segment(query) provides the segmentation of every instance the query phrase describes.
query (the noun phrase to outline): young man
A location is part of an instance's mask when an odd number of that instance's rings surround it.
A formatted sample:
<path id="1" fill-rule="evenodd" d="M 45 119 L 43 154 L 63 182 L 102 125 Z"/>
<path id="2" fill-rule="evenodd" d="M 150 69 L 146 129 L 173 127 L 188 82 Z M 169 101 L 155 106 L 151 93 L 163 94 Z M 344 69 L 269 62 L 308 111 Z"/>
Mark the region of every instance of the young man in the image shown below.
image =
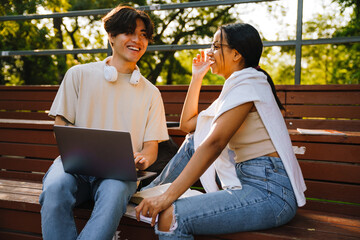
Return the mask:
<path id="1" fill-rule="evenodd" d="M 114 54 L 103 61 L 75 66 L 68 70 L 61 85 L 51 108 L 49 115 L 55 118 L 55 125 L 72 125 L 79 127 L 110 129 L 130 132 L 135 153 L 134 158 L 137 168 L 146 169 L 156 160 L 158 148 L 158 142 L 168 139 L 163 103 L 158 89 L 141 75 L 136 64 L 145 52 L 153 33 L 153 26 L 148 14 L 129 7 L 122 7 L 118 6 L 103 18 L 104 27 L 108 34 L 109 40 Z M 104 179 L 88 176 L 65 173 L 62 164 L 59 156 L 49 169 L 43 180 L 43 191 L 40 197 L 43 239 L 59 239 L 111 239 L 115 232 L 122 216 L 125 212 L 127 203 L 131 196 L 136 190 L 136 182 L 129 182 L 110 179 Z M 72 211 L 75 206 L 90 199 L 94 200 L 95 204 L 91 217 L 82 231 L 78 234 L 73 217 Z"/>

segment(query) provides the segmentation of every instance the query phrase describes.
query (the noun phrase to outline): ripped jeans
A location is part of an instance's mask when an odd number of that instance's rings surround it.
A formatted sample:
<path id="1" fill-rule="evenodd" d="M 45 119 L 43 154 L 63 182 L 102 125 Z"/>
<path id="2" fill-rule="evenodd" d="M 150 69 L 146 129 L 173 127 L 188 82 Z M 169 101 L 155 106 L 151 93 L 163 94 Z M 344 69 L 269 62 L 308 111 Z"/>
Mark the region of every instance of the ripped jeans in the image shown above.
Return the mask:
<path id="1" fill-rule="evenodd" d="M 279 226 L 284 224 L 291 220 L 295 215 L 297 209 L 297 205 L 294 193 L 289 179 L 280 158 L 263 156 L 236 164 L 236 172 L 242 184 L 242 189 L 238 190 L 223 190 L 187 198 L 179 199 L 173 203 L 175 218 L 177 227 L 173 231 L 167 232 L 159 231 L 156 224 L 155 231 L 159 236 L 159 239 L 193 239 L 193 235 L 201 235 L 222 234 L 246 231 L 262 230 Z M 143 189 L 174 181 L 184 168 L 190 159 L 194 152 L 193 137 L 188 135 L 178 152 L 154 181 Z"/>

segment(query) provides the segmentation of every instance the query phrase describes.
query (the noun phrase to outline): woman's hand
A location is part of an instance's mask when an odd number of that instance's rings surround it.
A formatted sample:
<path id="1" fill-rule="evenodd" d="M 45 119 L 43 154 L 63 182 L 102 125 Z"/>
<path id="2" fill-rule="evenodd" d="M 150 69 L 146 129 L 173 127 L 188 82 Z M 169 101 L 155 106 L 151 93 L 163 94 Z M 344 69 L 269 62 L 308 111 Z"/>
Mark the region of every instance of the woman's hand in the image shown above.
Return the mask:
<path id="1" fill-rule="evenodd" d="M 210 63 L 208 59 L 208 58 L 205 57 L 205 52 L 201 50 L 200 54 L 196 54 L 198 55 L 193 59 L 192 68 L 192 72 L 193 76 L 198 76 L 202 79 L 208 71 L 210 67 Z"/>
<path id="2" fill-rule="evenodd" d="M 157 217 L 159 213 L 168 208 L 171 206 L 172 202 L 169 197 L 165 196 L 165 194 L 164 194 L 157 196 L 143 199 L 141 203 L 135 208 L 136 212 L 136 217 L 139 222 L 140 220 L 140 214 L 144 215 L 143 216 L 152 218 L 151 225 L 152 226 L 156 225 L 155 224 L 156 218 Z"/>

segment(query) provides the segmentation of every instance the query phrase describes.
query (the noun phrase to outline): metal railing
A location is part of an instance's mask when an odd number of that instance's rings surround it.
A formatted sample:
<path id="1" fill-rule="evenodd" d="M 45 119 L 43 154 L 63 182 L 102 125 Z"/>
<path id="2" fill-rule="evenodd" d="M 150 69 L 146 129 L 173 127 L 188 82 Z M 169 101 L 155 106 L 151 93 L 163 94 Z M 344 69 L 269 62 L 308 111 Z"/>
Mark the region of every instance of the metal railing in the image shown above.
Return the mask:
<path id="1" fill-rule="evenodd" d="M 307 45 L 332 44 L 339 44 L 360 42 L 360 36 L 319 39 L 304 40 L 302 39 L 303 11 L 303 0 L 298 0 L 296 32 L 296 40 L 272 41 L 264 41 L 263 43 L 265 47 L 281 46 L 295 46 L 295 84 L 301 84 L 301 54 L 302 46 Z M 211 0 L 209 1 L 200 1 L 172 4 L 157 4 L 149 6 L 140 6 L 135 8 L 142 10 L 155 11 L 191 8 L 209 7 L 214 6 L 261 2 L 278 1 L 276 0 Z M 33 50 L 0 51 L 0 57 L 10 56 L 39 55 L 50 55 L 73 54 L 86 54 L 104 53 L 111 54 L 111 47 L 106 48 L 88 49 L 73 49 L 69 50 L 65 49 Z M 112 9 L 98 9 L 96 10 L 90 10 L 74 11 L 62 13 L 40 14 L 18 15 L 0 16 L 0 21 L 11 21 L 26 20 L 50 18 L 57 18 L 100 15 L 105 15 Z M 197 49 L 209 48 L 211 44 L 193 44 L 191 45 L 150 45 L 147 49 L 148 52 L 159 51 L 173 51 Z"/>

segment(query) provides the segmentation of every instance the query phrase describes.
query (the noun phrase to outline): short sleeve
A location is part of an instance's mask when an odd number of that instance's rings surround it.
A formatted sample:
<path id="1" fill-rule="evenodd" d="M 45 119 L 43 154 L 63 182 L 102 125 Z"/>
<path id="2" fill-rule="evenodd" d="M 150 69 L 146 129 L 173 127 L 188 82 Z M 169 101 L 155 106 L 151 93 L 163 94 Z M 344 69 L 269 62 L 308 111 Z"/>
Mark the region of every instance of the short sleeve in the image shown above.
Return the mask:
<path id="1" fill-rule="evenodd" d="M 144 142 L 149 141 L 164 141 L 169 139 L 166 123 L 164 105 L 159 91 L 156 88 L 156 92 L 155 90 L 152 100 L 152 103 L 150 107 L 147 121 L 146 126 L 144 138 Z"/>
<path id="2" fill-rule="evenodd" d="M 50 109 L 49 116 L 54 118 L 58 115 L 61 115 L 71 123 L 74 124 L 76 116 L 76 109 L 78 97 L 78 93 L 80 77 L 76 67 L 72 67 L 67 71 L 61 84 L 54 100 Z"/>

